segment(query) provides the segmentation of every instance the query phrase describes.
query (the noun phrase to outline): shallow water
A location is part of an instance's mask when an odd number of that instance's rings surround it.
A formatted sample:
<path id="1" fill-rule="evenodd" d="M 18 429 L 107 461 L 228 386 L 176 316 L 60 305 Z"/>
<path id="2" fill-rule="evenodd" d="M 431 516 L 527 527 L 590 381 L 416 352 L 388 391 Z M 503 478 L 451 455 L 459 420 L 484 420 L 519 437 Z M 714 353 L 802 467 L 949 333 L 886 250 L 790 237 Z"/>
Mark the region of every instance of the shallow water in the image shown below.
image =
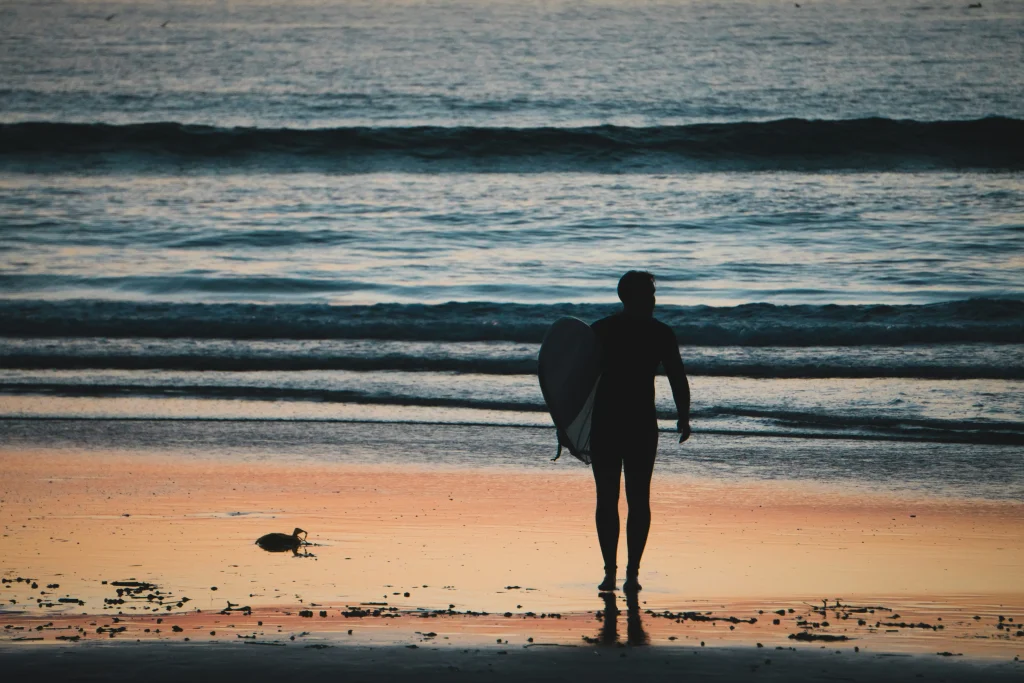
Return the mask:
<path id="1" fill-rule="evenodd" d="M 1020 297 L 1024 292 L 1021 220 L 1024 198 L 1020 173 L 946 171 L 925 173 L 675 172 L 666 175 L 520 174 L 385 174 L 279 173 L 276 168 L 220 170 L 162 168 L 153 174 L 114 167 L 97 175 L 16 169 L 0 175 L 4 267 L 0 273 L 5 298 L 104 299 L 141 301 L 371 304 L 385 302 L 433 304 L 454 301 L 526 303 L 613 302 L 616 279 L 628 268 L 645 268 L 658 275 L 660 303 L 727 306 L 760 301 L 782 304 L 921 304 L 976 297 Z"/>
<path id="2" fill-rule="evenodd" d="M 25 399 L 19 400 L 24 413 L 37 419 L 0 419 L 0 434 L 10 449 L 40 453 L 111 452 L 143 464 L 154 458 L 181 458 L 215 464 L 262 463 L 382 467 L 436 467 L 472 471 L 567 473 L 589 478 L 588 468 L 567 454 L 553 463 L 556 445 L 553 430 L 528 414 L 448 409 L 444 421 L 434 422 L 431 409 L 363 406 L 325 406 L 289 403 L 174 399 Z M 884 440 L 868 434 L 865 438 L 845 437 L 808 429 L 772 430 L 770 426 L 723 434 L 702 432 L 699 420 L 692 440 L 680 446 L 672 433 L 661 434 L 657 472 L 684 486 L 688 480 L 720 481 L 751 485 L 763 482 L 819 487 L 840 492 L 879 494 L 927 498 L 1005 501 L 1024 501 L 1023 459 L 1021 446 L 992 443 L 950 443 L 949 436 L 932 440 Z"/>

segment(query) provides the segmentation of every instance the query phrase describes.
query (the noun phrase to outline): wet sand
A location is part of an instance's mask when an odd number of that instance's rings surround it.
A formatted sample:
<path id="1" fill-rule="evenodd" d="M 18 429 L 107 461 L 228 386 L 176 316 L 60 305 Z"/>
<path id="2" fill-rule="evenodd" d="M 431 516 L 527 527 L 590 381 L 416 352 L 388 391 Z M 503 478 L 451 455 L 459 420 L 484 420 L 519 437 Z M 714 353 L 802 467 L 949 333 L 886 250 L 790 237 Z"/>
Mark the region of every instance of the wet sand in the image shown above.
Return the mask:
<path id="1" fill-rule="evenodd" d="M 342 669 L 355 678 L 377 676 L 385 662 L 395 676 L 454 676 L 493 670 L 511 678 L 588 671 L 598 678 L 613 671 L 593 662 L 603 658 L 626 659 L 653 675 L 666 666 L 724 676 L 728 672 L 809 679 L 816 666 L 865 678 L 935 671 L 947 680 L 969 680 L 987 665 L 986 675 L 1024 676 L 1018 657 L 1024 656 L 1024 592 L 1019 588 L 1024 561 L 1024 504 L 1009 502 L 900 496 L 793 482 L 738 483 L 676 476 L 655 476 L 653 526 L 638 602 L 597 596 L 600 562 L 591 522 L 592 485 L 586 468 L 555 463 L 549 472 L 489 468 L 322 464 L 268 460 L 219 462 L 188 451 L 145 453 L 37 449 L 0 451 L 3 464 L 0 553 L 0 643 L 7 670 L 29 667 L 37 653 L 69 653 L 53 660 L 56 672 L 118 665 L 164 676 L 187 665 L 212 672 L 241 667 L 268 674 L 298 665 Z M 264 552 L 252 543 L 263 533 L 309 530 L 302 556 Z"/>

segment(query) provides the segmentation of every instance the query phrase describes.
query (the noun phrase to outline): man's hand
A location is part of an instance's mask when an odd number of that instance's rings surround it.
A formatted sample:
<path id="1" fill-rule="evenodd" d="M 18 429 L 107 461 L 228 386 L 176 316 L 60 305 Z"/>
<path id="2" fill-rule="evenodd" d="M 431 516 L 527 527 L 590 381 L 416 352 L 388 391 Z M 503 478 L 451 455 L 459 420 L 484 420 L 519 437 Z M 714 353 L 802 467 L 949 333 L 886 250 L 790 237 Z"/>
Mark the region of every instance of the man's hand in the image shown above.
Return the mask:
<path id="1" fill-rule="evenodd" d="M 688 418 L 685 420 L 681 419 L 677 421 L 677 430 L 680 434 L 679 443 L 687 441 L 691 434 L 691 429 Z"/>

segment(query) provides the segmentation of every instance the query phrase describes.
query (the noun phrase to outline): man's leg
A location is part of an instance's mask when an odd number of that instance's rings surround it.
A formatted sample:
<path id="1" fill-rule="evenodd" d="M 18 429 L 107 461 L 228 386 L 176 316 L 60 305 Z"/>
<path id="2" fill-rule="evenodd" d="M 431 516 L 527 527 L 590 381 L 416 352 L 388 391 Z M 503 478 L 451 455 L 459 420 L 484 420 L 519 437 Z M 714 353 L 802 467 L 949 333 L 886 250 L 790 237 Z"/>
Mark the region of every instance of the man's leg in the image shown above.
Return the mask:
<path id="1" fill-rule="evenodd" d="M 595 518 L 600 548 L 604 562 L 605 574 L 604 580 L 599 586 L 599 590 L 606 591 L 615 590 L 616 564 L 617 547 L 620 528 L 618 504 L 622 458 L 605 453 L 595 453 L 592 458 L 592 469 L 595 479 L 597 499 Z"/>
<path id="2" fill-rule="evenodd" d="M 638 448 L 629 457 L 624 458 L 625 484 L 628 507 L 627 530 L 627 542 L 628 556 L 625 589 L 634 591 L 642 589 L 637 579 L 640 564 L 649 533 L 651 519 L 650 504 L 650 488 L 657 447 L 657 433 L 652 439 L 637 444 Z"/>

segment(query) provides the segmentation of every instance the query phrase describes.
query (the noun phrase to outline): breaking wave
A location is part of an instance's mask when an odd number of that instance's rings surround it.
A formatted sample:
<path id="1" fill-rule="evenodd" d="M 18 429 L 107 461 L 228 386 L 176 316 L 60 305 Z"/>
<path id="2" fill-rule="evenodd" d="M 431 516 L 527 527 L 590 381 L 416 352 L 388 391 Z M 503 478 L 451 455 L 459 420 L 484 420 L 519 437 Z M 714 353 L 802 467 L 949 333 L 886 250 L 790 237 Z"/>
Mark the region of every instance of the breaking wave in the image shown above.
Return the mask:
<path id="1" fill-rule="evenodd" d="M 617 305 L 589 304 L 530 304 L 473 302 L 432 305 L 410 304 L 381 304 L 365 306 L 338 306 L 323 304 L 197 304 L 78 300 L 62 301 L 11 300 L 0 302 L 0 328 L 5 336 L 68 338 L 95 337 L 130 338 L 265 339 L 358 339 L 447 342 L 496 341 L 539 343 L 553 320 L 568 315 L 590 322 L 619 310 Z M 673 328 L 682 344 L 694 346 L 776 346 L 787 347 L 981 343 L 1014 344 L 1024 339 L 1024 299 L 972 299 L 924 305 L 778 305 L 763 303 L 724 307 L 698 306 L 658 306 L 658 317 Z"/>
<path id="2" fill-rule="evenodd" d="M 282 168 L 332 167 L 350 171 L 397 169 L 528 171 L 734 168 L 811 169 L 967 168 L 1024 169 L 1024 120 L 992 117 L 977 120 L 922 121 L 875 118 L 847 120 L 786 119 L 762 122 L 716 123 L 645 127 L 601 126 L 568 128 L 400 127 L 346 127 L 319 129 L 226 128 L 168 122 L 116 125 L 100 123 L 30 122 L 0 124 L 0 159 L 56 161 L 59 157 L 103 157 L 115 161 L 136 157 L 150 164 L 165 162 L 254 163 Z"/>

